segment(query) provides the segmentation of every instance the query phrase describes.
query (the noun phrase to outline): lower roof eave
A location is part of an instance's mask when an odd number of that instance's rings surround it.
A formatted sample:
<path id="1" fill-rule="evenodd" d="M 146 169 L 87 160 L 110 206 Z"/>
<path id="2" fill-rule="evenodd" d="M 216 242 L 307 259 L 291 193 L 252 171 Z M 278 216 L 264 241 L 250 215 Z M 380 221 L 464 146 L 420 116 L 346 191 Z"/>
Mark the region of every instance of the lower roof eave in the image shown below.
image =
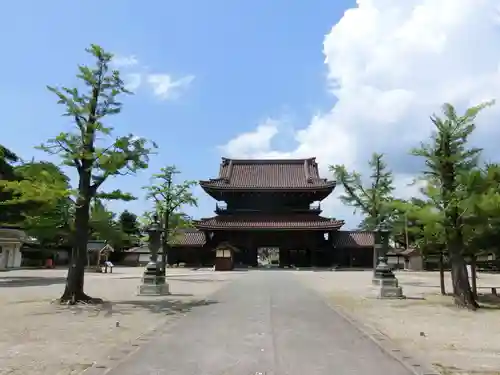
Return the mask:
<path id="1" fill-rule="evenodd" d="M 201 231 L 337 231 L 341 228 L 340 226 L 336 227 L 321 227 L 317 228 L 313 227 L 297 227 L 293 228 L 281 227 L 275 227 L 271 228 L 267 227 L 214 227 L 196 226 Z"/>

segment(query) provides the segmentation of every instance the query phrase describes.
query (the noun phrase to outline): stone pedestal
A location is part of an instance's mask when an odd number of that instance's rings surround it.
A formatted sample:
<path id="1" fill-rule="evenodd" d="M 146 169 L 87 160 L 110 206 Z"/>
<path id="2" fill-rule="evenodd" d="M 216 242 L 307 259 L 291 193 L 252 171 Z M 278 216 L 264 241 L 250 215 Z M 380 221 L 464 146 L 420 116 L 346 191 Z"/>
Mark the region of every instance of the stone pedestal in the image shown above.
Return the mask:
<path id="1" fill-rule="evenodd" d="M 138 288 L 138 295 L 147 295 L 151 296 L 166 295 L 170 294 L 169 290 L 169 286 L 167 282 L 165 277 L 154 261 L 151 261 L 146 267 L 144 274 L 141 280 L 141 284 Z"/>
<path id="2" fill-rule="evenodd" d="M 383 299 L 399 299 L 404 298 L 402 287 L 398 285 L 398 281 L 395 277 L 392 279 L 386 279 L 374 278 L 372 281 L 374 288 L 375 297 Z"/>
<path id="3" fill-rule="evenodd" d="M 398 281 L 391 269 L 386 263 L 385 258 L 381 257 L 377 266 L 375 270 L 374 276 L 372 280 L 372 285 L 374 286 L 375 294 L 377 298 L 386 299 L 397 299 L 404 298 L 402 287 L 398 286 Z"/>
<path id="4" fill-rule="evenodd" d="M 158 284 L 144 284 L 144 283 L 139 286 L 138 290 L 138 294 L 141 295 L 157 296 L 162 295 L 168 295 L 170 294 L 169 287 L 168 283 Z"/>
<path id="5" fill-rule="evenodd" d="M 148 275 L 144 275 L 141 281 L 141 285 L 139 285 L 138 292 L 139 295 L 166 295 L 170 294 L 169 289 L 169 285 L 165 280 L 165 276 Z"/>

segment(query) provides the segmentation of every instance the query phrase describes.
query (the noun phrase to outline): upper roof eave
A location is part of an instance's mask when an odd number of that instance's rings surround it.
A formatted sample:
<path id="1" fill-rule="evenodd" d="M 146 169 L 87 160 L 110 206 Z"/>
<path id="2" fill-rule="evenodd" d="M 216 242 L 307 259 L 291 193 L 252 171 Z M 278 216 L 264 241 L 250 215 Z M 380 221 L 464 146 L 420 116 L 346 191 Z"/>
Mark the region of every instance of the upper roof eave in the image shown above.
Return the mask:
<path id="1" fill-rule="evenodd" d="M 323 184 L 319 185 L 304 186 L 298 187 L 281 187 L 277 186 L 271 187 L 258 187 L 236 186 L 228 184 L 226 186 L 215 185 L 219 182 L 225 179 L 214 179 L 212 180 L 199 181 L 199 185 L 205 190 L 207 189 L 212 190 L 218 190 L 220 191 L 225 190 L 254 191 L 273 191 L 277 190 L 282 191 L 304 191 L 327 190 L 334 190 L 336 186 L 336 181 L 327 181 Z"/>

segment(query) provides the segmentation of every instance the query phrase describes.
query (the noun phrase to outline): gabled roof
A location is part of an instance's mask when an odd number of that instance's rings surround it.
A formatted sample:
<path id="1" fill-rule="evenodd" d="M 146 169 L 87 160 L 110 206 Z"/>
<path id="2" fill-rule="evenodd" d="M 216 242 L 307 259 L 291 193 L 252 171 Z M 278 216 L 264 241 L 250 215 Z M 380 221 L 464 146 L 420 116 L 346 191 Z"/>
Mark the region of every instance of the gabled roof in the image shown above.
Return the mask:
<path id="1" fill-rule="evenodd" d="M 338 248 L 348 247 L 346 248 L 365 247 L 374 247 L 374 233 L 369 231 L 339 231 L 334 234 L 333 242 L 335 247 Z"/>
<path id="2" fill-rule="evenodd" d="M 234 159 L 222 158 L 219 174 L 218 178 L 199 182 L 203 188 L 220 189 L 281 190 L 295 190 L 328 189 L 332 191 L 336 183 L 319 177 L 318 165 L 315 158 L 299 159 Z"/>
<path id="3" fill-rule="evenodd" d="M 224 215 L 198 220 L 194 225 L 201 230 L 294 230 L 326 230 L 339 229 L 344 223 L 344 221 L 327 218 L 315 215 L 301 214 L 276 214 L 254 215 L 250 214 L 246 215 L 239 214 L 237 215 Z"/>
<path id="4" fill-rule="evenodd" d="M 201 232 L 195 228 L 187 228 L 185 229 L 181 229 L 177 230 L 173 237 L 169 242 L 171 246 L 176 247 L 200 247 L 205 245 L 205 236 L 203 232 Z"/>

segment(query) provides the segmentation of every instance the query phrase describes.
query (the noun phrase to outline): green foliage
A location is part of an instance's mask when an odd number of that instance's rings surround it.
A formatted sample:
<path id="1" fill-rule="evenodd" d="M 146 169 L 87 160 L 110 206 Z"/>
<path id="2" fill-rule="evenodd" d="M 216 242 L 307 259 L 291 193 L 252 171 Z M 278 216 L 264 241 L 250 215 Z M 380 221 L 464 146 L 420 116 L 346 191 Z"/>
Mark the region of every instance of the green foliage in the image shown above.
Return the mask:
<path id="1" fill-rule="evenodd" d="M 179 230 L 191 228 L 194 228 L 193 222 L 191 217 L 186 214 L 182 212 L 175 212 L 169 215 L 168 232 L 168 243 L 175 243 Z M 148 227 L 153 221 L 153 215 L 156 214 L 156 211 L 146 211 L 139 220 L 141 223 L 142 231 L 146 232 Z M 146 241 L 148 237 L 144 237 L 142 241 Z"/>
<path id="2" fill-rule="evenodd" d="M 118 221 L 121 230 L 124 234 L 125 238 L 123 242 L 123 247 L 128 248 L 139 245 L 140 240 L 140 226 L 137 217 L 138 216 L 126 210 L 120 214 Z"/>
<path id="3" fill-rule="evenodd" d="M 146 197 L 154 202 L 156 211 L 161 218 L 167 218 L 164 224 L 168 224 L 170 216 L 185 206 L 197 206 L 197 200 L 192 193 L 192 189 L 196 186 L 197 182 L 188 180 L 177 183 L 174 180 L 176 175 L 180 174 L 180 173 L 175 166 L 169 166 L 161 168 L 161 172 L 153 175 L 152 184 L 143 188 L 147 191 Z"/>
<path id="4" fill-rule="evenodd" d="M 154 142 L 150 148 L 146 139 L 131 135 L 121 136 L 104 145 L 99 145 L 98 140 L 109 139 L 114 129 L 105 125 L 103 121 L 109 116 L 119 114 L 122 109 L 122 104 L 119 100 L 119 96 L 131 94 L 126 88 L 118 70 L 110 70 L 109 64 L 114 56 L 95 44 L 86 50 L 95 58 L 95 67 L 80 65 L 77 78 L 81 80 L 87 90 L 82 92 L 77 88 L 70 88 L 66 87 L 58 88 L 49 86 L 48 89 L 58 97 L 58 103 L 65 107 L 64 116 L 68 116 L 74 120 L 75 127 L 73 131 L 61 133 L 57 136 L 49 140 L 39 148 L 51 154 L 57 154 L 62 158 L 63 164 L 76 168 L 80 176 L 79 193 L 86 201 L 98 195 L 97 191 L 107 178 L 115 176 L 133 173 L 148 166 L 149 156 L 156 147 Z M 102 199 L 133 199 L 129 194 L 123 194 L 118 190 L 111 193 L 98 193 Z"/>
<path id="5" fill-rule="evenodd" d="M 52 163 L 44 162 L 33 162 L 26 163 L 14 168 L 14 179 L 9 181 L 7 180 L 0 180 L 0 189 L 7 192 L 11 193 L 10 199 L 3 200 L 0 204 L 7 205 L 13 205 L 25 203 L 51 204 L 61 199 L 69 196 L 69 190 L 68 179 L 60 169 Z"/>
<path id="6" fill-rule="evenodd" d="M 462 201 L 460 207 L 463 214 L 463 227 L 464 235 L 467 247 L 465 251 L 469 254 L 478 254 L 485 251 L 494 251 L 500 255 L 498 244 L 500 241 L 500 165 L 496 164 L 486 164 L 482 169 L 477 168 L 473 170 L 468 174 L 462 176 L 462 181 L 467 198 Z"/>
<path id="7" fill-rule="evenodd" d="M 443 213 L 434 206 L 431 199 L 427 196 L 428 192 L 426 188 L 423 190 L 427 199 L 423 199 L 413 198 L 407 201 L 401 200 L 395 200 L 392 204 L 393 209 L 392 226 L 395 239 L 398 243 L 402 243 L 406 247 L 416 247 L 420 249 L 424 256 L 439 251 L 445 243 L 443 221 Z M 408 243 L 406 243 L 406 233 L 408 236 Z"/>
<path id="8" fill-rule="evenodd" d="M 162 268 L 165 270 L 168 245 L 171 242 L 177 227 L 171 227 L 172 224 L 179 225 L 182 221 L 182 216 L 178 216 L 178 222 L 173 221 L 177 214 L 180 214 L 182 208 L 186 206 L 197 206 L 197 200 L 194 196 L 191 190 L 198 182 L 189 180 L 178 183 L 174 181 L 176 175 L 180 173 L 175 166 L 168 166 L 161 169 L 160 173 L 153 175 L 151 185 L 143 187 L 147 192 L 146 196 L 154 202 L 155 208 L 155 212 L 159 215 L 161 224 L 164 229 L 162 259 Z"/>
<path id="9" fill-rule="evenodd" d="M 4 207 L 0 207 L 0 224 L 6 225 L 10 224 L 14 224 L 22 218 L 21 210 L 23 205 L 21 204 L 13 204 L 12 200 L 13 196 L 12 192 L 5 188 L 7 181 L 11 181 L 16 179 L 14 168 L 15 170 L 15 165 L 19 160 L 18 156 L 13 152 L 0 144 L 0 206 L 8 204 L 9 205 L 8 209 Z"/>
<path id="10" fill-rule="evenodd" d="M 33 162 L 35 161 L 17 166 L 15 172 L 23 181 L 27 181 L 34 186 L 40 185 L 45 186 L 53 193 L 48 199 L 48 194 L 44 195 L 45 200 L 36 200 L 37 205 L 32 205 L 29 209 L 25 211 L 23 226 L 28 233 L 37 238 L 42 245 L 47 246 L 57 246 L 70 241 L 71 225 L 73 218 L 73 203 L 69 198 L 70 190 L 69 179 L 59 167 L 52 163 L 48 162 Z M 22 194 L 25 198 L 30 195 L 23 191 Z"/>
<path id="11" fill-rule="evenodd" d="M 0 145 L 0 179 L 14 179 L 14 168 L 13 164 L 19 161 L 19 157 L 13 152 L 2 145 Z"/>
<path id="12" fill-rule="evenodd" d="M 139 226 L 137 219 L 137 215 L 134 214 L 126 210 L 120 214 L 119 221 L 122 231 L 127 234 L 132 235 L 137 235 L 140 233 Z"/>
<path id="13" fill-rule="evenodd" d="M 478 236 L 481 232 L 481 222 L 486 223 L 477 217 L 478 211 L 473 209 L 480 207 L 479 202 L 486 196 L 480 191 L 487 188 L 485 182 L 477 172 L 481 149 L 469 146 L 469 139 L 475 129 L 475 119 L 480 112 L 487 107 L 491 106 L 494 102 L 489 102 L 467 109 L 463 115 L 459 116 L 451 104 L 443 105 L 443 118 L 433 114 L 431 119 L 436 129 L 429 143 L 422 143 L 421 147 L 412 151 L 413 155 L 425 158 L 426 169 L 424 173 L 430 183 L 431 200 L 434 205 L 441 215 L 439 223 L 442 227 L 443 236 L 450 259 L 453 290 L 456 304 L 474 310 L 478 307 L 475 297 L 470 285 L 467 273 L 465 255 L 476 254 L 479 250 Z"/>
<path id="14" fill-rule="evenodd" d="M 64 106 L 64 115 L 72 119 L 75 125 L 70 131 L 61 133 L 38 147 L 50 154 L 56 154 L 61 158 L 63 164 L 75 168 L 78 173 L 77 193 L 75 206 L 73 266 L 69 268 L 67 282 L 61 301 L 88 301 L 94 301 L 83 292 L 85 264 L 87 260 L 87 245 L 89 233 L 89 221 L 91 221 L 94 232 L 100 237 L 117 242 L 121 240 L 122 231 L 115 232 L 109 217 L 102 213 L 102 209 L 93 206 L 94 220 L 89 220 L 91 201 L 95 199 L 133 199 L 131 195 L 116 191 L 109 193 L 99 191 L 100 186 L 109 178 L 122 175 L 131 174 L 148 167 L 149 157 L 156 147 L 155 143 L 150 144 L 146 139 L 129 134 L 125 136 L 112 137 L 113 128 L 103 122 L 110 117 L 120 113 L 122 109 L 121 97 L 130 93 L 126 88 L 118 70 L 110 70 L 110 65 L 113 55 L 105 51 L 100 46 L 92 44 L 86 51 L 94 58 L 94 66 L 79 65 L 77 77 L 83 85 L 74 88 L 49 86 L 48 89 L 57 96 L 59 104 Z"/>
<path id="15" fill-rule="evenodd" d="M 115 219 L 115 214 L 107 209 L 100 200 L 95 200 L 91 208 L 90 222 L 91 234 L 92 239 L 105 241 L 115 248 L 121 247 L 127 236 L 126 235 L 119 224 Z"/>
<path id="16" fill-rule="evenodd" d="M 488 102 L 468 109 L 462 116 L 458 116 L 454 108 L 449 103 L 443 106 L 443 118 L 433 115 L 431 119 L 436 128 L 430 142 L 421 144 L 420 148 L 412 150 L 412 154 L 425 158 L 426 169 L 423 174 L 429 180 L 429 195 L 435 207 L 443 212 L 443 225 L 446 230 L 446 239 L 448 244 L 454 242 L 458 247 L 463 238 L 464 212 L 464 206 L 469 205 L 470 188 L 474 185 L 474 173 L 470 174 L 478 167 L 478 160 L 482 149 L 468 147 L 468 140 L 475 129 L 475 120 L 480 111 L 494 103 Z"/>
<path id="17" fill-rule="evenodd" d="M 343 165 L 338 165 L 330 166 L 330 170 L 334 172 L 337 181 L 341 183 L 345 192 L 340 198 L 343 203 L 354 208 L 355 212 L 360 212 L 366 216 L 361 225 L 364 230 L 372 230 L 383 220 L 389 217 L 391 213 L 391 209 L 390 204 L 393 198 L 392 194 L 394 190 L 393 179 L 393 174 L 387 167 L 383 159 L 383 155 L 374 153 L 369 163 L 371 171 L 370 183 L 364 186 L 361 174 L 354 171 L 349 173 Z"/>
<path id="18" fill-rule="evenodd" d="M 17 223 L 23 227 L 29 234 L 37 238 L 43 245 L 52 244 L 56 245 L 69 240 L 69 213 L 71 202 L 68 197 L 70 193 L 68 177 L 54 164 L 47 162 L 33 162 L 18 165 L 14 169 L 15 180 L 9 181 L 0 181 L 0 184 L 4 190 L 10 192 L 9 198 L 4 200 L 0 204 L 7 205 L 9 212 L 19 212 Z"/>

